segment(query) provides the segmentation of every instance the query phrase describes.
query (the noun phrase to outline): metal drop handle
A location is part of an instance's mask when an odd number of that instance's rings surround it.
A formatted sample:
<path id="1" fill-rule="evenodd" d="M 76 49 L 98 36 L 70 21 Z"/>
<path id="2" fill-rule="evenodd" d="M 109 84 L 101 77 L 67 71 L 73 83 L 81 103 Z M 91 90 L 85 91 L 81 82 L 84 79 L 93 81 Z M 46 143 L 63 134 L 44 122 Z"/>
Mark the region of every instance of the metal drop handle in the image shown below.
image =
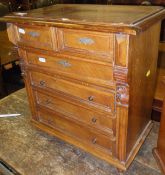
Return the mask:
<path id="1" fill-rule="evenodd" d="M 85 37 L 84 38 L 80 38 L 79 41 L 81 44 L 87 45 L 91 45 L 95 43 L 93 39 Z"/>
<path id="2" fill-rule="evenodd" d="M 94 96 L 89 96 L 88 99 L 89 101 L 93 101 L 94 100 Z"/>
<path id="3" fill-rule="evenodd" d="M 95 137 L 92 141 L 93 144 L 96 144 L 97 140 Z"/>
<path id="4" fill-rule="evenodd" d="M 40 36 L 41 35 L 37 32 L 31 31 L 27 33 L 32 37 L 36 38 Z"/>
<path id="5" fill-rule="evenodd" d="M 45 86 L 46 82 L 42 80 L 38 83 L 42 86 Z"/>
<path id="6" fill-rule="evenodd" d="M 66 60 L 58 60 L 60 61 L 56 62 L 64 67 L 71 67 L 72 65 Z"/>
<path id="7" fill-rule="evenodd" d="M 46 105 L 52 104 L 51 103 L 50 99 L 46 99 L 45 102 Z"/>
<path id="8" fill-rule="evenodd" d="M 96 123 L 97 119 L 98 118 L 93 117 L 92 120 L 93 123 Z"/>

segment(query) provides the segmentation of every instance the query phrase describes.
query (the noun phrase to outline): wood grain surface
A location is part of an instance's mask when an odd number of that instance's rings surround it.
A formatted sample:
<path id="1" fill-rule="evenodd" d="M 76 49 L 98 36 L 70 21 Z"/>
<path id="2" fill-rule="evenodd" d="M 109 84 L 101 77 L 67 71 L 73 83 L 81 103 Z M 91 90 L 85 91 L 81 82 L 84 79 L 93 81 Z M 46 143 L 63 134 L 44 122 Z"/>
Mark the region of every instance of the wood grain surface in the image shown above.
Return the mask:
<path id="1" fill-rule="evenodd" d="M 130 165 L 152 127 L 152 123 L 150 117 L 154 93 L 160 28 L 160 20 L 164 17 L 165 13 L 162 7 L 101 6 L 93 5 L 57 5 L 49 7 L 30 11 L 25 14 L 14 14 L 0 19 L 12 22 L 8 26 L 9 39 L 19 47 L 20 63 L 28 94 L 32 113 L 32 120 L 34 125 L 47 132 L 61 139 L 77 146 L 112 164 L 121 170 L 126 170 Z"/>
<path id="2" fill-rule="evenodd" d="M 78 5 L 70 4 L 62 5 L 58 4 L 53 6 L 43 8 L 30 11 L 23 13 L 13 13 L 1 19 L 1 21 L 14 22 L 25 23 L 32 23 L 40 25 L 53 25 L 59 27 L 65 27 L 70 28 L 83 29 L 87 30 L 90 28 L 91 30 L 102 31 L 123 32 L 131 34 L 135 34 L 151 25 L 157 21 L 163 19 L 165 15 L 163 7 L 155 6 L 141 6 L 139 9 L 139 6 L 125 6 L 123 9 L 123 6 L 119 6 L 111 5 L 113 6 L 93 5 Z"/>

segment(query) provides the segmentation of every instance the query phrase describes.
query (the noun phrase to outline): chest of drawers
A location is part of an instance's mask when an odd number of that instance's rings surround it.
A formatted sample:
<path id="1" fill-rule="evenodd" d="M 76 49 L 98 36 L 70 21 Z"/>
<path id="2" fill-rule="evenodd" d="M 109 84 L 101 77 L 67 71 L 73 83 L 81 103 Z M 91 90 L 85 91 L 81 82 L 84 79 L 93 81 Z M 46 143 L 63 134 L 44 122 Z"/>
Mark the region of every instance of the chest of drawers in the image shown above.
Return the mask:
<path id="1" fill-rule="evenodd" d="M 161 19 L 165 17 L 165 12 L 162 7 L 114 6 L 84 5 L 56 5 L 54 6 L 34 10 L 23 13 L 14 13 L 0 19 L 8 23 L 8 34 L 10 41 L 17 45 L 20 57 L 20 64 L 25 82 L 32 113 L 32 121 L 34 125 L 41 129 L 83 149 L 109 162 L 122 170 L 126 170 L 135 156 L 152 126 L 150 119 L 155 80 L 157 60 L 160 25 Z"/>

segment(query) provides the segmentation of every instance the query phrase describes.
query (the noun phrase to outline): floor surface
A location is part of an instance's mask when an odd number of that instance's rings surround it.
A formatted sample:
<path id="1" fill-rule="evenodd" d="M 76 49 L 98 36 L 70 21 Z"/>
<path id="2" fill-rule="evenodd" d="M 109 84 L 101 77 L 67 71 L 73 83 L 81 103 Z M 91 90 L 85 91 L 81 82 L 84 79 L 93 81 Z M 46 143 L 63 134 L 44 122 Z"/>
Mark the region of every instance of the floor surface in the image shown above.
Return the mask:
<path id="1" fill-rule="evenodd" d="M 0 100 L 0 113 L 20 113 L 21 115 L 17 117 L 7 118 L 0 118 L 0 160 L 2 160 L 12 167 L 18 172 L 22 175 L 118 175 L 117 169 L 106 162 L 89 154 L 74 146 L 64 142 L 37 129 L 31 125 L 30 120 L 31 115 L 30 112 L 26 94 L 25 89 L 22 89 Z M 156 146 L 159 124 L 154 121 L 154 126 L 146 140 L 135 159 L 125 174 L 126 175 L 161 175 L 160 171 L 152 154 L 152 149 Z"/>

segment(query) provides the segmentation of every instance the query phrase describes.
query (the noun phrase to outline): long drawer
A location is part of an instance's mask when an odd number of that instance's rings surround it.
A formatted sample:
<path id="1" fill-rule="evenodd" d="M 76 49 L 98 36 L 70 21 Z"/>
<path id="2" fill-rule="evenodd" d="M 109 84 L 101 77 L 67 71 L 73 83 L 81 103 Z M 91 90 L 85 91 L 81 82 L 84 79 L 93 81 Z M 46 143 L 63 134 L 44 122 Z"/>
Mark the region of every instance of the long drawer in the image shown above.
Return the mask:
<path id="1" fill-rule="evenodd" d="M 102 84 L 112 84 L 113 76 L 113 72 L 112 65 L 107 63 L 100 62 L 96 62 L 94 63 L 86 60 L 82 60 L 78 58 L 74 58 L 57 56 L 51 56 L 46 54 L 37 53 L 27 52 L 27 60 L 29 64 L 30 65 L 37 66 L 44 69 L 45 71 L 49 71 L 58 73 L 58 74 L 72 78 L 90 82 L 94 82 L 99 85 Z"/>
<path id="2" fill-rule="evenodd" d="M 96 128 L 103 131 L 108 133 L 112 135 L 113 136 L 115 128 L 116 123 L 115 118 L 116 117 L 109 114 L 108 114 L 96 112 L 91 109 L 88 107 L 82 106 L 81 104 L 70 101 L 59 96 L 53 96 L 53 97 L 47 94 L 42 93 L 37 91 L 34 91 L 35 96 L 37 104 L 61 113 L 62 114 L 67 115 L 68 117 L 78 121 L 84 123 L 84 125 L 88 125 L 90 127 Z"/>
<path id="3" fill-rule="evenodd" d="M 37 87 L 47 88 L 58 91 L 62 93 L 64 93 L 73 97 L 79 98 L 80 100 L 84 100 L 88 102 L 89 104 L 94 105 L 100 105 L 102 106 L 111 112 L 114 112 L 115 108 L 115 103 L 114 105 L 115 99 L 115 94 L 112 92 L 107 92 L 98 90 L 91 87 L 89 87 L 79 84 L 67 81 L 56 77 L 47 75 L 42 73 L 31 71 L 30 73 L 31 81 L 32 85 L 39 86 Z"/>
<path id="4" fill-rule="evenodd" d="M 82 143 L 84 142 L 94 146 L 101 149 L 105 149 L 109 152 L 113 152 L 114 150 L 115 141 L 111 140 L 108 136 L 101 134 L 95 130 L 93 130 L 89 129 L 84 126 L 69 120 L 66 118 L 57 113 L 53 113 L 46 110 L 44 110 L 41 108 L 40 108 L 38 113 L 39 121 L 40 122 L 50 127 L 60 131 L 63 133 L 66 133 L 64 134 L 69 135 L 78 140 Z"/>

